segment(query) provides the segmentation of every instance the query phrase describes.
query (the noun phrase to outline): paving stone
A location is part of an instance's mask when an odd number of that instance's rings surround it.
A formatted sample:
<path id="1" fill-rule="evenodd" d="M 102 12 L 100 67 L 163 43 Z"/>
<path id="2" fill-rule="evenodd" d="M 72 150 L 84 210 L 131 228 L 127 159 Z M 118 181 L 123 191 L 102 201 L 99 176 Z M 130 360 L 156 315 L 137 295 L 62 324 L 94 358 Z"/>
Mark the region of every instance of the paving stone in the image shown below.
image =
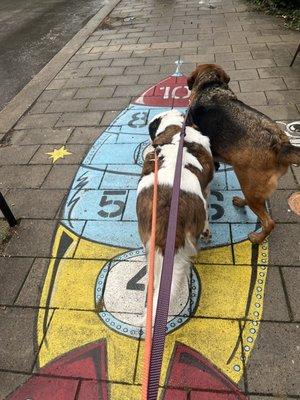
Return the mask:
<path id="1" fill-rule="evenodd" d="M 126 78 L 123 77 L 125 76 L 105 76 L 101 82 L 101 89 L 104 89 L 103 86 L 108 85 L 119 85 L 117 86 L 123 85 L 127 86 L 136 84 L 138 80 L 138 76 L 130 75 L 132 76 L 126 76 Z"/>
<path id="2" fill-rule="evenodd" d="M 89 88 L 81 89 L 78 90 L 75 96 L 75 98 L 84 98 L 88 99 L 95 98 L 108 97 L 112 96 L 115 91 L 116 87 L 117 86 L 106 86 L 104 87 L 102 86 L 103 82 L 101 82 L 101 87 L 93 87 Z"/>
<path id="3" fill-rule="evenodd" d="M 294 105 L 274 105 L 270 106 L 257 106 L 257 109 L 261 112 L 265 114 L 274 120 L 284 120 L 295 119 L 299 118 L 299 113 L 297 109 Z"/>
<path id="4" fill-rule="evenodd" d="M 107 52 L 103 52 L 100 57 L 100 59 L 110 59 L 125 58 L 130 57 L 132 53 L 132 51 L 124 51 L 114 52 L 109 50 L 109 48 L 108 46 Z"/>
<path id="5" fill-rule="evenodd" d="M 39 146 L 35 145 L 22 146 L 14 145 L 7 145 L 9 146 L 0 147 L 0 155 L 1 165 L 7 165 L 26 164 L 28 163 L 37 150 Z"/>
<path id="6" fill-rule="evenodd" d="M 244 92 L 256 92 L 268 90 L 282 90 L 286 89 L 286 87 L 282 79 L 280 78 L 268 78 L 266 79 L 256 79 L 244 81 L 240 81 L 241 91 Z"/>
<path id="7" fill-rule="evenodd" d="M 21 290 L 20 290 L 16 299 L 15 304 L 21 306 L 28 306 L 35 307 L 40 303 L 40 299 L 45 279 L 48 269 L 50 263 L 50 259 L 44 258 L 38 258 L 34 260 L 34 261 L 32 266 L 26 279 L 23 283 Z"/>
<path id="8" fill-rule="evenodd" d="M 10 204 L 14 204 L 13 210 L 15 214 L 18 218 L 37 218 L 54 219 L 60 206 L 63 199 L 66 193 L 66 190 L 56 190 L 34 189 L 12 189 L 7 196 L 7 200 Z"/>
<path id="9" fill-rule="evenodd" d="M 57 78 L 78 78 L 87 76 L 89 72 L 92 67 L 84 66 L 82 68 L 72 69 L 65 69 L 61 70 L 57 76 Z"/>
<path id="10" fill-rule="evenodd" d="M 243 43 L 247 44 L 246 38 L 242 37 L 234 38 L 223 37 L 225 38 L 219 37 L 221 38 L 215 38 L 214 41 L 214 45 L 239 45 Z"/>
<path id="11" fill-rule="evenodd" d="M 229 76 L 231 81 L 242 80 L 249 80 L 256 79 L 258 78 L 258 74 L 256 70 L 257 69 L 247 69 L 243 70 L 232 70 L 228 71 Z"/>
<path id="12" fill-rule="evenodd" d="M 294 213 L 290 210 L 288 203 L 288 199 L 294 192 L 294 190 L 277 190 L 272 196 L 270 200 L 270 205 L 272 217 L 273 217 L 276 223 L 278 221 L 283 222 L 300 222 L 300 218 Z"/>
<path id="13" fill-rule="evenodd" d="M 88 76 L 90 77 L 77 78 L 73 78 L 68 80 L 65 86 L 67 88 L 79 88 L 83 87 L 83 88 L 87 87 L 96 86 L 100 83 L 101 79 L 100 77 L 96 76 Z"/>
<path id="14" fill-rule="evenodd" d="M 299 68 L 279 67 L 271 67 L 269 68 L 259 68 L 258 71 L 259 75 L 261 78 L 278 77 L 282 77 L 286 78 L 289 77 L 293 77 L 297 78 L 299 75 L 300 70 Z"/>
<path id="15" fill-rule="evenodd" d="M 6 397 L 21 385 L 28 380 L 29 376 L 27 375 L 17 373 L 0 371 L 0 400 L 5 400 Z"/>
<path id="16" fill-rule="evenodd" d="M 33 105 L 29 111 L 29 114 L 39 114 L 44 112 L 48 106 L 49 106 L 50 102 L 40 102 L 38 101 Z"/>
<path id="17" fill-rule="evenodd" d="M 18 166 L 4 166 L 0 167 L 0 188 L 37 188 L 41 185 L 44 180 L 50 169 L 50 166 L 43 165 L 35 166 L 34 165 Z"/>
<path id="18" fill-rule="evenodd" d="M 292 311 L 292 313 L 294 320 L 299 321 L 300 319 L 300 269 L 298 268 L 290 268 L 286 267 L 288 268 L 282 268 L 282 273 L 285 284 L 287 290 L 287 294 Z"/>
<path id="19" fill-rule="evenodd" d="M 118 116 L 120 112 L 118 111 L 105 111 L 104 115 L 101 121 L 101 126 L 109 126 L 114 119 Z"/>
<path id="20" fill-rule="evenodd" d="M 96 79 L 97 76 L 110 76 L 115 75 L 120 76 L 123 74 L 124 68 L 125 67 L 95 67 L 90 71 L 89 75 L 95 79 Z M 88 85 L 91 86 L 96 86 L 96 84 L 94 85 Z"/>
<path id="21" fill-rule="evenodd" d="M 56 125 L 57 127 L 74 126 L 95 126 L 99 125 L 99 123 L 103 115 L 104 114 L 99 111 L 98 112 L 66 113 L 61 116 Z"/>
<path id="22" fill-rule="evenodd" d="M 284 80 L 286 84 L 289 89 L 300 89 L 300 79 L 298 78 L 286 78 L 285 76 Z"/>
<path id="23" fill-rule="evenodd" d="M 252 93 L 239 93 L 238 98 L 245 103 L 251 106 L 265 105 L 267 104 L 267 100 L 265 95 L 264 92 L 256 92 Z"/>
<path id="24" fill-rule="evenodd" d="M 45 102 L 53 100 L 58 95 L 59 91 L 60 90 L 46 90 L 39 96 L 38 100 L 42 102 Z"/>
<path id="25" fill-rule="evenodd" d="M 275 64 L 280 67 L 281 66 L 285 66 L 289 67 L 289 66 L 291 62 L 292 56 L 288 56 L 284 57 L 274 57 Z M 294 63 L 295 66 L 297 67 L 299 64 L 299 62 L 297 58 Z"/>
<path id="26" fill-rule="evenodd" d="M 67 100 L 56 100 L 52 101 L 46 112 L 48 113 L 57 112 L 69 112 L 84 111 L 88 103 L 88 100 L 81 100 L 69 99 Z"/>
<path id="27" fill-rule="evenodd" d="M 33 258 L 14 258 L 0 257 L 0 303 L 8 305 L 13 304 L 28 274 L 33 263 Z"/>
<path id="28" fill-rule="evenodd" d="M 260 325 L 259 335 L 254 349 L 248 362 L 246 371 L 248 386 L 248 390 L 253 393 L 254 392 L 269 394 L 273 393 L 277 395 L 286 396 L 287 394 L 292 395 L 297 395 L 300 389 L 299 372 L 299 356 L 300 348 L 296 346 L 299 341 L 299 332 L 300 326 L 295 324 L 279 323 L 267 323 L 262 322 Z"/>
<path id="29" fill-rule="evenodd" d="M 70 88 L 68 89 L 61 89 L 56 97 L 56 100 L 62 100 L 69 99 L 73 98 L 77 90 L 77 88 Z"/>
<path id="30" fill-rule="evenodd" d="M 54 163 L 58 164 L 79 164 L 88 150 L 88 145 L 77 145 L 73 144 L 66 147 L 66 148 L 71 154 L 59 159 Z M 53 164 L 53 160 L 50 155 L 45 153 L 53 152 L 53 150 L 62 147 L 59 145 L 55 146 L 51 145 L 42 145 L 31 160 L 30 164 Z"/>
<path id="31" fill-rule="evenodd" d="M 271 266 L 268 268 L 264 298 L 263 320 L 274 321 L 289 321 L 290 319 L 289 313 L 286 302 L 285 296 L 279 271 L 278 267 Z"/>
<path id="32" fill-rule="evenodd" d="M 44 220 L 39 220 L 36 219 L 32 220 L 22 220 L 17 230 L 18 235 L 14 235 L 10 240 L 5 249 L 5 255 L 13 256 L 32 257 L 49 257 L 51 250 L 52 244 L 50 240 L 49 240 L 53 235 L 57 222 L 58 221 Z"/>
<path id="33" fill-rule="evenodd" d="M 111 98 L 95 99 L 91 100 L 88 106 L 88 110 L 93 111 L 97 110 L 101 111 L 114 110 L 118 110 L 122 109 L 128 105 L 129 101 L 128 97 L 113 97 L 115 98 Z"/>
<path id="34" fill-rule="evenodd" d="M 107 50 L 107 46 L 97 46 L 93 47 L 90 51 L 90 54 L 97 54 L 102 53 L 102 52 Z M 109 46 L 111 51 L 116 51 L 120 50 L 121 45 L 116 45 L 112 46 Z"/>
<path id="35" fill-rule="evenodd" d="M 94 143 L 94 142 L 101 134 L 104 130 L 104 128 L 91 128 L 86 127 L 82 128 L 76 128 L 68 141 L 68 143 L 81 144 L 89 144 Z"/>
<path id="36" fill-rule="evenodd" d="M 298 184 L 299 186 L 300 184 L 300 168 L 295 166 L 292 166 L 291 168 L 294 176 Z"/>
<path id="37" fill-rule="evenodd" d="M 268 99 L 268 103 L 271 105 L 280 104 L 291 104 L 300 103 L 300 90 L 285 90 L 287 91 L 281 90 L 283 91 L 268 91 L 267 90 L 266 95 Z"/>
<path id="38" fill-rule="evenodd" d="M 232 53 L 226 52 L 228 53 L 216 53 L 216 63 L 222 63 L 223 61 L 240 60 L 251 60 L 252 58 L 252 57 L 250 52 L 246 52 Z"/>
<path id="39" fill-rule="evenodd" d="M 275 227 L 271 234 L 269 238 L 270 249 L 269 264 L 272 265 L 280 265 L 282 266 L 287 265 L 296 266 L 300 266 L 300 255 L 299 251 L 291 251 L 291 244 L 296 249 L 299 244 L 300 229 L 299 224 L 290 224 L 278 223 Z"/>
<path id="40" fill-rule="evenodd" d="M 135 96 L 139 95 L 143 92 L 148 88 L 148 85 L 133 85 L 131 86 L 118 86 L 115 91 L 114 96 L 114 97 L 123 96 Z"/>
<path id="41" fill-rule="evenodd" d="M 57 113 L 58 114 L 45 115 L 47 114 L 27 115 L 20 120 L 14 128 L 16 130 L 32 128 L 49 128 L 53 127 L 61 115 Z"/>
<path id="42" fill-rule="evenodd" d="M 249 43 L 273 43 L 282 42 L 281 38 L 279 36 L 275 35 L 266 35 L 262 36 L 255 36 L 247 37 L 248 44 Z"/>
<path id="43" fill-rule="evenodd" d="M 186 55 L 185 58 L 185 63 L 191 63 L 193 62 L 198 64 L 205 63 L 213 63 L 215 62 L 213 54 L 205 54 L 203 55 L 197 54 L 193 55 Z M 183 68 L 186 64 L 185 64 L 181 67 Z"/>
<path id="44" fill-rule="evenodd" d="M 159 73 L 160 74 L 141 75 L 138 80 L 138 83 L 141 84 L 146 84 L 153 85 L 153 82 L 157 82 L 161 80 L 166 77 L 165 74 Z"/>
<path id="45" fill-rule="evenodd" d="M 5 309 L 0 309 L 0 323 L 1 327 L 0 346 L 0 368 L 3 369 L 27 372 L 31 372 L 35 359 L 38 350 L 34 348 L 35 344 L 36 315 L 37 311 L 36 309 L 17 308 L 7 308 Z"/>
<path id="46" fill-rule="evenodd" d="M 12 136 L 11 143 L 14 144 L 30 145 L 37 144 L 42 144 L 46 143 L 48 144 L 65 143 L 68 139 L 72 131 L 70 128 L 58 129 L 42 128 L 44 129 L 30 129 L 26 130 L 14 131 Z"/>
<path id="47" fill-rule="evenodd" d="M 297 179 L 295 177 L 291 168 L 289 168 L 287 172 L 284 176 L 279 179 L 278 188 L 279 189 L 298 189 L 299 187 L 299 183 L 297 183 Z"/>
<path id="48" fill-rule="evenodd" d="M 107 59 L 96 59 L 98 60 L 83 61 L 80 66 L 82 68 L 88 69 L 88 73 L 89 72 L 91 68 L 96 67 L 109 67 L 107 66 L 111 65 L 111 60 Z"/>
<path id="49" fill-rule="evenodd" d="M 229 88 L 236 94 L 240 92 L 240 90 L 239 83 L 236 81 L 231 82 L 229 84 Z"/>
<path id="50" fill-rule="evenodd" d="M 48 90 L 56 89 L 60 89 L 63 88 L 67 81 L 67 79 L 54 79 L 47 87 Z"/>
<path id="51" fill-rule="evenodd" d="M 85 61 L 96 60 L 100 58 L 99 55 L 100 54 L 93 54 L 90 53 L 86 54 L 75 54 L 72 58 L 71 60 L 73 60 L 72 65 L 73 63 L 73 68 L 78 68 L 81 62 Z M 67 67 L 70 68 L 70 64 L 71 63 L 67 64 Z"/>
<path id="52" fill-rule="evenodd" d="M 149 66 L 134 66 L 126 67 L 124 73 L 126 75 L 136 75 L 151 74 L 155 73 L 159 71 L 159 65 L 153 65 Z"/>
<path id="53" fill-rule="evenodd" d="M 75 174 L 78 169 L 78 165 L 54 165 L 51 169 L 51 170 L 44 182 L 42 186 L 42 188 L 67 189 L 69 189 L 71 183 L 74 178 Z"/>
<path id="54" fill-rule="evenodd" d="M 256 60 L 239 60 L 235 61 L 236 68 L 239 69 L 259 68 L 263 67 L 267 67 L 276 66 L 276 65 L 273 59 L 258 59 Z"/>
<path id="55" fill-rule="evenodd" d="M 139 58 L 121 58 L 115 59 L 113 60 L 111 65 L 114 66 L 130 66 L 143 65 L 145 61 L 145 58 L 141 57 L 137 57 Z"/>

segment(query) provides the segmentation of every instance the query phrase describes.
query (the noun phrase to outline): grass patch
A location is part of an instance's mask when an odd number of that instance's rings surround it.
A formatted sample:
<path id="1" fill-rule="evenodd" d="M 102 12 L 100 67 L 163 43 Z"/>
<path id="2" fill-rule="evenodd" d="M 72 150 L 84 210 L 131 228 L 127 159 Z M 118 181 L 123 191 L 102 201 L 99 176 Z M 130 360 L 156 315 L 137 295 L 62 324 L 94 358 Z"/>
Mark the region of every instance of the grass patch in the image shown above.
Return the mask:
<path id="1" fill-rule="evenodd" d="M 255 9 L 263 11 L 268 14 L 276 15 L 284 19 L 284 27 L 295 30 L 300 31 L 300 0 L 246 0 L 251 3 L 252 3 Z"/>

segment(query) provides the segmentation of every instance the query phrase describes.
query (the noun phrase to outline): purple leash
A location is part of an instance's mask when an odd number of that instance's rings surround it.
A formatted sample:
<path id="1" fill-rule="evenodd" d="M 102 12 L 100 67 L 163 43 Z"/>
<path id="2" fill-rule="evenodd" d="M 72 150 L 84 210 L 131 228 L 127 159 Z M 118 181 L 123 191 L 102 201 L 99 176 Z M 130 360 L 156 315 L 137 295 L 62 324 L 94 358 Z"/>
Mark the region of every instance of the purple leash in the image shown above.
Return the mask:
<path id="1" fill-rule="evenodd" d="M 174 177 L 170 210 L 169 214 L 165 253 L 163 261 L 157 306 L 156 315 L 153 332 L 152 347 L 150 361 L 150 365 L 148 385 L 148 400 L 157 400 L 159 383 L 161 371 L 164 348 L 166 332 L 166 328 L 169 309 L 170 295 L 172 279 L 175 250 L 175 245 L 177 225 L 179 200 L 181 177 L 184 140 L 188 110 L 181 130 Z"/>

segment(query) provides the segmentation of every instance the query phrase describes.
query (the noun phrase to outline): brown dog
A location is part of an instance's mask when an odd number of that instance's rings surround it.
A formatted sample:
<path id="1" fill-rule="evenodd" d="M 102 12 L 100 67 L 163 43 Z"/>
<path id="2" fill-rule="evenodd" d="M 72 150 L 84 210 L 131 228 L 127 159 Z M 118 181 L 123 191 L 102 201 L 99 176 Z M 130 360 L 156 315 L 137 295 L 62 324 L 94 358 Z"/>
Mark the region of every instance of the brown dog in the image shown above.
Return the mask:
<path id="1" fill-rule="evenodd" d="M 254 243 L 261 243 L 270 233 L 273 229 L 275 224 L 267 212 L 265 202 L 272 194 L 276 190 L 279 178 L 286 173 L 290 164 L 300 164 L 300 148 L 291 145 L 288 138 L 276 123 L 263 114 L 238 100 L 234 93 L 228 87 L 229 77 L 221 67 L 214 64 L 206 64 L 197 66 L 188 79 L 188 86 L 191 91 L 190 108 L 190 119 L 204 135 L 209 136 L 211 148 L 215 161 L 222 161 L 228 164 L 232 165 L 240 183 L 245 199 L 234 197 L 233 204 L 240 207 L 248 205 L 261 221 L 262 231 L 258 233 L 254 232 L 249 235 L 249 239 Z"/>

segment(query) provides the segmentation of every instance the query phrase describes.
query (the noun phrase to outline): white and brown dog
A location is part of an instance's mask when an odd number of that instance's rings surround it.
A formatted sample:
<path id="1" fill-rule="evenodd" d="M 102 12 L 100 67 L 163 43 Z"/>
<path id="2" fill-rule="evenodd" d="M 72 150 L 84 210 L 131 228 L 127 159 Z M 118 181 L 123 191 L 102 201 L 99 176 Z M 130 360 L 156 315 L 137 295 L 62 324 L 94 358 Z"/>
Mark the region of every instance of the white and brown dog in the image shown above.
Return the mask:
<path id="1" fill-rule="evenodd" d="M 181 183 L 175 249 L 175 257 L 170 302 L 173 302 L 181 285 L 189 279 L 191 259 L 197 252 L 196 244 L 202 233 L 205 238 L 211 237 L 208 222 L 207 201 L 209 190 L 209 184 L 213 178 L 214 166 L 210 148 L 210 143 L 208 138 L 192 127 L 186 127 L 184 140 Z M 181 129 L 185 118 L 178 110 L 171 110 L 155 116 L 149 124 L 149 133 L 151 137 L 153 146 L 156 150 L 158 155 L 158 193 L 155 264 L 154 317 L 155 315 L 163 258 L 165 250 L 167 230 L 173 183 Z M 154 178 L 154 148 L 146 155 L 142 172 L 137 191 L 137 212 L 139 233 L 147 255 L 149 248 L 149 243 L 151 232 L 152 205 Z"/>

